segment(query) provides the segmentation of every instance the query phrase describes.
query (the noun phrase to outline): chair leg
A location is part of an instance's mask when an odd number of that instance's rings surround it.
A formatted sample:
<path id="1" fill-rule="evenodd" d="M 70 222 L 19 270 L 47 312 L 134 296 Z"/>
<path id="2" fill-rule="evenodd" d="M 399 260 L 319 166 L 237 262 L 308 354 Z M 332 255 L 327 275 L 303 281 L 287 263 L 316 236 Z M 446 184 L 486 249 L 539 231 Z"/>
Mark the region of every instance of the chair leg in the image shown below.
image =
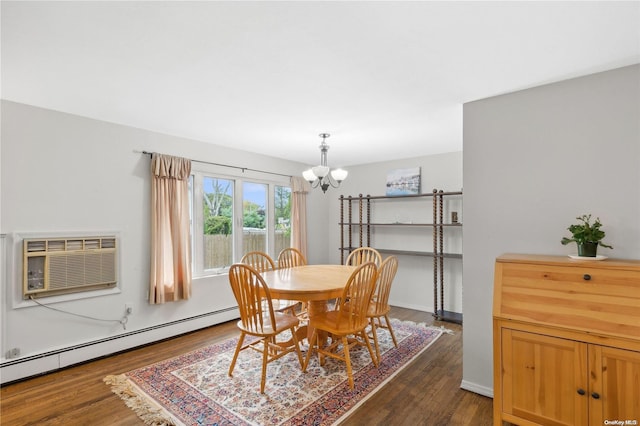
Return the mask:
<path id="1" fill-rule="evenodd" d="M 264 392 L 265 385 L 266 381 L 266 370 L 268 361 L 269 347 L 269 338 L 264 338 L 263 341 L 263 356 L 262 371 L 262 375 L 260 389 L 260 393 L 263 394 Z"/>
<path id="2" fill-rule="evenodd" d="M 369 341 L 367 334 L 365 330 L 361 330 L 360 334 L 365 342 L 370 354 L 372 361 L 377 368 L 378 366 L 378 362 L 377 358 L 374 353 Z"/>
<path id="3" fill-rule="evenodd" d="M 314 343 L 314 341 L 318 344 L 317 330 L 314 329 L 312 336 L 309 342 L 307 353 L 305 358 L 303 367 L 302 371 L 306 373 L 307 366 L 313 351 Z"/>
<path id="4" fill-rule="evenodd" d="M 302 357 L 300 346 L 300 343 L 296 334 L 296 332 L 295 327 L 290 328 L 295 348 L 295 350 L 302 370 L 304 368 L 303 364 L 304 364 Z"/>
<path id="5" fill-rule="evenodd" d="M 232 373 L 240 351 L 245 337 L 245 333 L 241 331 L 241 335 L 239 338 L 238 342 L 228 373 L 229 376 L 232 376 Z"/>
<path id="6" fill-rule="evenodd" d="M 388 315 L 385 315 L 385 319 L 387 327 L 390 333 L 395 347 L 397 348 L 398 346 L 395 335 L 394 334 Z"/>
<path id="7" fill-rule="evenodd" d="M 344 355 L 347 371 L 349 385 L 350 389 L 354 389 L 354 382 L 352 374 L 352 370 L 351 366 L 349 350 L 349 343 L 347 337 L 348 336 L 342 336 L 342 340 Z"/>
<path id="8" fill-rule="evenodd" d="M 380 355 L 380 351 L 379 344 L 377 336 L 377 332 L 375 322 L 375 318 L 371 317 L 373 318 L 370 318 L 370 322 L 372 334 L 374 341 L 375 351 L 377 360 L 379 365 L 381 357 Z"/>

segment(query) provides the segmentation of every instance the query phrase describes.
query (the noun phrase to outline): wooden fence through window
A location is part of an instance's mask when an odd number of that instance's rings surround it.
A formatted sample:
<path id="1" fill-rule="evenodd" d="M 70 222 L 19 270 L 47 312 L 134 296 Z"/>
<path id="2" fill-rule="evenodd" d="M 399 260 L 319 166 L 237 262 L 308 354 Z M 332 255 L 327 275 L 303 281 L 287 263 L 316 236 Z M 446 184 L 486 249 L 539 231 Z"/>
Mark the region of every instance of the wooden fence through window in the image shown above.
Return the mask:
<path id="1" fill-rule="evenodd" d="M 233 235 L 204 235 L 204 270 L 229 266 L 233 263 Z M 262 231 L 246 230 L 243 233 L 243 245 L 245 252 L 256 251 L 266 251 L 266 232 Z M 275 232 L 275 253 L 271 255 L 276 259 L 278 254 L 281 250 L 290 246 L 290 236 L 284 232 Z"/>

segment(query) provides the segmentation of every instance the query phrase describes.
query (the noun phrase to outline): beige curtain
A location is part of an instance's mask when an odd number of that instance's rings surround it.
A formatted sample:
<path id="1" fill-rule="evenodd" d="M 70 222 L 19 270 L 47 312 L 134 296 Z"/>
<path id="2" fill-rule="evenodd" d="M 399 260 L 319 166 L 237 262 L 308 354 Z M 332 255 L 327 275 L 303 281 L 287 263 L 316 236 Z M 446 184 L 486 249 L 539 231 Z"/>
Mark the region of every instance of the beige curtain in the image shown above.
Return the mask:
<path id="1" fill-rule="evenodd" d="M 307 223 L 306 200 L 307 194 L 310 189 L 309 183 L 301 177 L 291 177 L 292 198 L 291 217 L 292 223 L 291 242 L 291 246 L 301 251 L 306 258 L 308 258 L 307 251 Z"/>
<path id="2" fill-rule="evenodd" d="M 191 294 L 191 267 L 189 201 L 188 183 L 191 170 L 191 160 L 154 153 L 151 160 L 152 178 L 151 209 L 151 261 L 149 303 L 154 304 L 160 304 L 189 298 Z"/>

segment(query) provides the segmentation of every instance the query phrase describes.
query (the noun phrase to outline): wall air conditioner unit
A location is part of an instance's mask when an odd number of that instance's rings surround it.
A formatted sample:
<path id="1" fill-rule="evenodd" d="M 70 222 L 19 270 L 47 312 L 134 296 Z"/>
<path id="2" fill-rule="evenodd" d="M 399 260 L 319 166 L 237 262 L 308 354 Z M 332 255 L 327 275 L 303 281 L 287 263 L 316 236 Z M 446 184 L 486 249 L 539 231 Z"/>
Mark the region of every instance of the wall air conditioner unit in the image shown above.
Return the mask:
<path id="1" fill-rule="evenodd" d="M 23 298 L 25 299 L 115 287 L 117 282 L 117 242 L 114 236 L 104 237 L 59 238 L 45 239 L 23 239 Z"/>

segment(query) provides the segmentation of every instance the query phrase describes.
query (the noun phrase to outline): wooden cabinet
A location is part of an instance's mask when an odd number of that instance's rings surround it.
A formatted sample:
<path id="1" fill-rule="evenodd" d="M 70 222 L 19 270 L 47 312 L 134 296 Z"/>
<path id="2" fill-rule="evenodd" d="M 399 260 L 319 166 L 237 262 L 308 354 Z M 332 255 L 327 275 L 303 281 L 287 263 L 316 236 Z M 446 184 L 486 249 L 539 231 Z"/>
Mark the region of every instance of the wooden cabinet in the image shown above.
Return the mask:
<path id="1" fill-rule="evenodd" d="M 410 195 L 388 196 L 340 196 L 341 264 L 345 261 L 349 253 L 356 248 L 366 246 L 373 247 L 383 253 L 399 255 L 424 256 L 432 258 L 433 264 L 433 281 L 434 315 L 436 319 L 458 323 L 462 323 L 462 313 L 445 310 L 445 259 L 462 259 L 462 253 L 445 251 L 445 233 L 453 234 L 459 229 L 453 237 L 461 241 L 462 237 L 461 230 L 462 224 L 458 220 L 458 211 L 446 211 L 445 200 L 455 200 L 460 209 L 463 195 L 461 191 L 449 192 L 434 189 L 432 193 Z M 374 228 L 385 229 L 395 229 L 399 240 L 406 246 L 411 245 L 408 240 L 416 240 L 431 231 L 431 244 L 417 249 L 399 249 L 373 243 L 372 233 Z M 394 220 L 373 218 L 374 203 L 395 203 L 397 211 L 401 211 Z M 405 220 L 404 214 L 406 207 L 403 202 L 419 202 L 430 198 L 433 202 L 420 207 L 425 207 L 422 214 L 418 213 L 414 219 Z M 410 229 L 411 236 L 406 233 Z M 452 214 L 451 220 L 448 214 Z"/>
<path id="2" fill-rule="evenodd" d="M 640 421 L 640 261 L 615 260 L 609 259 L 605 261 L 575 260 L 559 256 L 519 255 L 509 254 L 498 257 L 495 268 L 493 319 L 494 337 L 494 425 L 502 425 L 503 421 L 521 425 L 577 425 L 600 426 L 605 424 L 638 425 Z"/>

